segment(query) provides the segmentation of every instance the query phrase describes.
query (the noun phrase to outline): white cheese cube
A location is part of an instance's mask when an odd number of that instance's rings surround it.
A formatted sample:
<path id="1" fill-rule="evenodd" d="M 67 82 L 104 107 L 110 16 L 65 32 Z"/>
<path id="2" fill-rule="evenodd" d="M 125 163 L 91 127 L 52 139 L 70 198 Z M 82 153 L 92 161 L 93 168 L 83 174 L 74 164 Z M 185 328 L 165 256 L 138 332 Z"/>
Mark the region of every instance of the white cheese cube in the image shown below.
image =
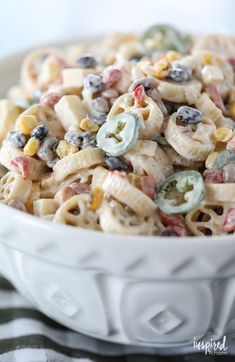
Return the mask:
<path id="1" fill-rule="evenodd" d="M 62 81 L 63 87 L 68 88 L 82 88 L 83 86 L 83 80 L 86 75 L 94 71 L 90 69 L 74 68 L 64 68 L 62 72 Z"/>
<path id="2" fill-rule="evenodd" d="M 86 117 L 87 112 L 87 108 L 81 100 L 79 96 L 73 95 L 64 95 L 60 100 L 55 106 L 55 111 L 62 125 L 66 131 L 73 130 L 77 130 L 79 127 L 81 120 Z"/>

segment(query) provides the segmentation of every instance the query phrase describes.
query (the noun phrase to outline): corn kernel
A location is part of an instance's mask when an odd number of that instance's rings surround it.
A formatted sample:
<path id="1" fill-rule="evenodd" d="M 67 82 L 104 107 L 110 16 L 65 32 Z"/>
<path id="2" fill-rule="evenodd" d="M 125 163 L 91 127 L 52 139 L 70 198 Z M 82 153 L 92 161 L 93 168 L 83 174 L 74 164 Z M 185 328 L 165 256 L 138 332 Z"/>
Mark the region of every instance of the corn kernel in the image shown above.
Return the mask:
<path id="1" fill-rule="evenodd" d="M 16 130 L 24 134 L 25 135 L 30 135 L 31 131 L 38 125 L 37 117 L 34 115 L 25 115 L 18 119 L 16 123 Z"/>
<path id="2" fill-rule="evenodd" d="M 96 210 L 100 205 L 103 199 L 103 190 L 100 188 L 97 187 L 93 189 L 92 200 L 92 202 L 87 206 L 89 210 Z"/>
<path id="3" fill-rule="evenodd" d="M 214 133 L 214 139 L 218 142 L 226 142 L 231 139 L 233 135 L 233 131 L 230 129 L 225 127 L 221 127 L 221 128 L 216 129 Z"/>
<path id="4" fill-rule="evenodd" d="M 229 106 L 228 110 L 229 116 L 233 119 L 235 120 L 235 103 L 233 103 Z"/>
<path id="5" fill-rule="evenodd" d="M 203 61 L 207 64 L 211 65 L 212 63 L 213 57 L 211 53 L 205 53 L 203 56 Z"/>
<path id="6" fill-rule="evenodd" d="M 181 56 L 178 52 L 174 51 L 171 51 L 167 52 L 167 53 L 165 57 L 167 61 L 168 60 L 170 62 L 175 61 L 181 59 Z"/>
<path id="7" fill-rule="evenodd" d="M 165 60 L 167 59 L 163 59 L 159 61 L 154 65 L 155 76 L 160 79 L 162 79 L 166 78 L 169 72 L 171 66 L 170 65 L 169 61 Z"/>
<path id="8" fill-rule="evenodd" d="M 80 128 L 85 131 L 95 132 L 98 131 L 99 127 L 97 124 L 92 123 L 89 119 L 85 118 L 81 121 L 80 126 Z"/>
<path id="9" fill-rule="evenodd" d="M 209 153 L 209 154 L 205 162 L 205 165 L 207 169 L 211 169 L 217 156 L 218 156 L 218 152 L 213 152 Z"/>
<path id="10" fill-rule="evenodd" d="M 25 146 L 23 151 L 25 152 L 23 153 L 29 156 L 34 156 L 38 151 L 40 146 L 40 142 L 37 138 L 33 137 L 31 137 Z"/>
<path id="11" fill-rule="evenodd" d="M 61 158 L 62 158 L 70 155 L 79 151 L 79 148 L 77 146 L 70 144 L 67 142 L 63 140 L 61 140 L 58 145 L 56 149 L 56 153 L 60 159 Z"/>

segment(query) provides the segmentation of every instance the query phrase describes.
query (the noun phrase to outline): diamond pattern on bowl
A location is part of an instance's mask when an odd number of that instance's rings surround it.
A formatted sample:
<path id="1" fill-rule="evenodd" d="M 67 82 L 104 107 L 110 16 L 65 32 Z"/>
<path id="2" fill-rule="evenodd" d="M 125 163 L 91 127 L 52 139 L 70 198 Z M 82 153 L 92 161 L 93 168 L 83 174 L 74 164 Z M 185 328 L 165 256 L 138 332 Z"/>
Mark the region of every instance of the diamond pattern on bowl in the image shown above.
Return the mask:
<path id="1" fill-rule="evenodd" d="M 157 333 L 162 335 L 165 334 L 169 333 L 176 328 L 180 326 L 183 322 L 174 312 L 168 309 L 159 312 L 152 318 L 151 318 L 149 322 L 151 326 L 155 329 Z"/>
<path id="2" fill-rule="evenodd" d="M 57 286 L 51 286 L 48 290 L 48 299 L 50 299 L 56 306 L 58 308 L 68 317 L 71 318 L 78 312 L 79 308 L 63 293 L 60 290 Z"/>

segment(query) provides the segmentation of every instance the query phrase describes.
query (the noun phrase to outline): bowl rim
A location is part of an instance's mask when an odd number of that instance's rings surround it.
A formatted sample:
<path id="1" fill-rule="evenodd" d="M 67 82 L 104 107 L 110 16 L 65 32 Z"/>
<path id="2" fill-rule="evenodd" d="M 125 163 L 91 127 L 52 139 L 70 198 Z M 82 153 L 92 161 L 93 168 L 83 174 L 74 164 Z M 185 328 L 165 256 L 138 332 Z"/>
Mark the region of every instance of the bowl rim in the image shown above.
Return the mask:
<path id="1" fill-rule="evenodd" d="M 25 212 L 12 208 L 7 205 L 0 203 L 0 218 L 2 212 L 6 215 L 8 214 L 10 220 L 14 220 L 21 222 L 25 224 L 29 223 L 35 227 L 40 229 L 44 229 L 45 232 L 53 232 L 65 235 L 66 233 L 71 235 L 71 237 L 75 237 L 79 235 L 79 232 L 88 238 L 96 239 L 99 243 L 107 239 L 113 239 L 113 241 L 133 242 L 144 243 L 155 243 L 159 241 L 166 243 L 175 243 L 187 245 L 190 243 L 197 244 L 206 242 L 210 244 L 214 247 L 222 242 L 226 248 L 230 243 L 234 243 L 234 234 L 225 235 L 207 236 L 196 236 L 174 237 L 169 237 L 149 235 L 136 235 L 112 233 L 106 233 L 102 231 L 82 228 L 58 223 L 54 223 L 50 220 L 43 219 L 34 215 L 25 213 Z"/>
<path id="2" fill-rule="evenodd" d="M 188 245 L 188 243 L 200 243 L 202 242 L 213 243 L 213 245 L 223 242 L 228 247 L 230 243 L 234 243 L 234 234 L 229 234 L 210 236 L 196 236 L 174 237 L 169 237 L 149 235 L 133 235 L 127 234 L 109 233 L 67 225 L 56 223 L 16 209 L 10 207 L 0 202 L 0 216 L 1 218 L 1 213 L 8 214 L 10 219 L 15 220 L 22 221 L 27 224 L 28 223 L 37 227 L 42 228 L 49 232 L 51 231 L 65 233 L 69 233 L 74 236 L 80 232 L 85 235 L 96 238 L 98 239 L 99 243 L 105 239 L 112 239 L 118 241 L 138 242 L 151 243 L 161 242 L 168 243 L 171 241 L 174 243 Z M 30 52 L 37 49 L 49 47 L 65 47 L 85 42 L 92 44 L 92 42 L 102 38 L 105 34 L 95 34 L 97 35 L 82 36 L 82 37 L 63 39 L 63 41 L 57 41 L 40 44 L 35 47 L 27 47 L 20 51 L 4 55 L 5 56 L 0 57 L 0 66 L 5 63 L 15 61 L 19 62 L 19 58 L 22 58 Z"/>

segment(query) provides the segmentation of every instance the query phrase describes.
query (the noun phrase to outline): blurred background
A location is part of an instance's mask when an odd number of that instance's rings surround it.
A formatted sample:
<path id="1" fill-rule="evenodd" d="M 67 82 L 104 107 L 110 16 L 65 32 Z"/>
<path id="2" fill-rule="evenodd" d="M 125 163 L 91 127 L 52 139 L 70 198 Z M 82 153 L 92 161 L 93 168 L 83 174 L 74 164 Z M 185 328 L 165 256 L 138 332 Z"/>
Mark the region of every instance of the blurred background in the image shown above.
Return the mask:
<path id="1" fill-rule="evenodd" d="M 206 31 L 213 32 L 217 31 L 230 32 L 235 32 L 235 23 L 234 19 L 235 9 L 235 0 L 172 0 L 138 0 L 44 0 L 37 1 L 29 0 L 1 0 L 0 23 L 0 57 L 11 53 L 15 53 L 22 49 L 25 49 L 62 40 L 79 38 L 80 36 L 103 33 L 115 30 L 135 30 L 140 31 L 146 27 L 158 22 L 163 23 L 171 23 L 185 30 L 189 30 L 198 33 Z"/>

